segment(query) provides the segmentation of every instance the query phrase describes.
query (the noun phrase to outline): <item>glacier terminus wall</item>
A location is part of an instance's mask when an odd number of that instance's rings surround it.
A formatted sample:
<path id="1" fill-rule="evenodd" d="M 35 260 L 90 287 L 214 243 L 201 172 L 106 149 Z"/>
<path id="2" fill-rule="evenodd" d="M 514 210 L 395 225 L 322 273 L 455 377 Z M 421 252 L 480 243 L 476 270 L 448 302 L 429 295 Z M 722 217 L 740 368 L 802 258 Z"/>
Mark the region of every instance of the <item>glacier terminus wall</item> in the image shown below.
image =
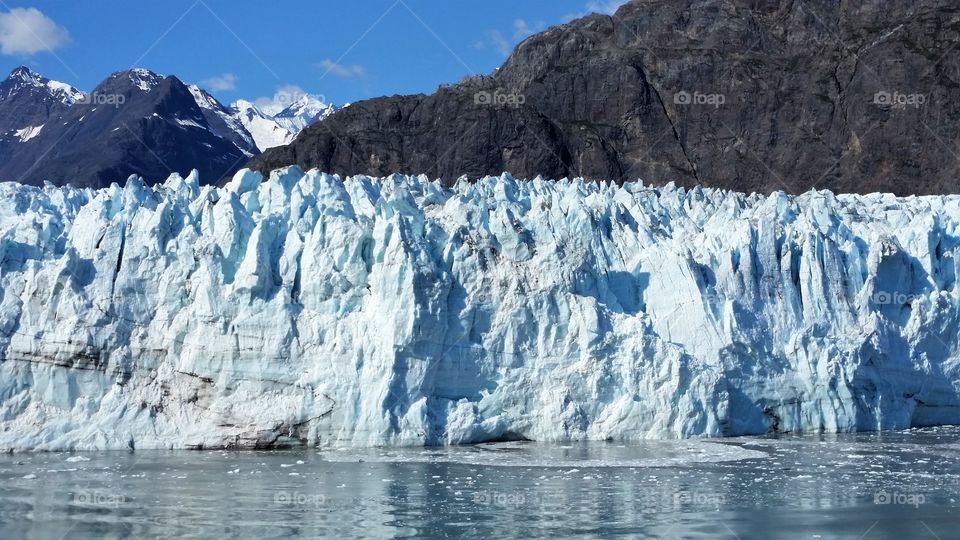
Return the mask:
<path id="1" fill-rule="evenodd" d="M 150 187 L 137 178 L 99 191 L 0 184 L 0 450 L 261 447 L 289 445 L 432 445 L 504 440 L 570 441 L 723 436 L 780 432 L 873 430 L 960 423 L 960 300 L 957 286 L 960 196 L 897 198 L 890 195 L 849 196 L 813 191 L 800 195 L 749 195 L 719 190 L 488 177 L 447 188 L 425 177 L 339 178 L 294 167 L 274 171 L 268 179 L 245 169 L 223 188 L 200 186 L 196 173 Z"/>

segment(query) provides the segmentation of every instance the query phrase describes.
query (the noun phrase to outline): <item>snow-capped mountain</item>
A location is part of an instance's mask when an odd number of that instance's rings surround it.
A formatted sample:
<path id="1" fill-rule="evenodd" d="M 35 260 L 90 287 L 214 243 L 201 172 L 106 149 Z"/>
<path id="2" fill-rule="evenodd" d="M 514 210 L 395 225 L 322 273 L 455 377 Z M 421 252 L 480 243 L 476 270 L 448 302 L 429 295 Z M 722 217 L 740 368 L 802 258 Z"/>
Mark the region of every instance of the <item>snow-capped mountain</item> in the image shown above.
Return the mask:
<path id="1" fill-rule="evenodd" d="M 238 100 L 232 104 L 233 115 L 251 136 L 260 151 L 270 148 L 287 144 L 293 140 L 296 134 L 282 124 L 273 116 L 267 113 L 251 102 L 244 100 Z"/>
<path id="2" fill-rule="evenodd" d="M 0 82 L 0 144 L 24 142 L 38 136 L 49 119 L 61 113 L 76 102 L 84 99 L 84 93 L 69 85 L 48 79 L 26 67 L 19 67 L 11 72 L 8 78 Z"/>
<path id="3" fill-rule="evenodd" d="M 258 152 L 250 137 L 236 131 L 241 126 L 222 117 L 230 111 L 206 99 L 201 106 L 193 92 L 176 77 L 162 75 L 143 69 L 132 69 L 112 74 L 88 94 L 73 93 L 59 85 L 47 83 L 43 78 L 17 70 L 3 84 L 14 88 L 4 96 L 17 104 L 37 102 L 38 88 L 59 98 L 23 127 L 32 126 L 33 131 L 22 132 L 17 143 L 0 145 L 0 180 L 14 180 L 35 185 L 49 180 L 59 185 L 69 181 L 78 186 L 102 187 L 134 173 L 157 181 L 174 172 L 197 167 L 212 180 L 229 176 L 245 161 Z"/>
<path id="4" fill-rule="evenodd" d="M 135 68 L 125 71 L 116 73 L 111 77 L 120 77 L 128 79 L 136 88 L 143 92 L 149 92 L 161 84 L 166 76 L 141 68 Z"/>
<path id="5" fill-rule="evenodd" d="M 310 95 L 304 95 L 273 117 L 281 125 L 296 135 L 307 126 L 324 119 L 338 110 L 336 106 L 324 102 Z"/>
<path id="6" fill-rule="evenodd" d="M 234 115 L 251 135 L 260 151 L 290 143 L 306 127 L 324 119 L 338 110 L 336 106 L 328 104 L 310 95 L 303 95 L 286 107 L 274 105 L 260 106 L 245 100 L 238 100 L 232 104 Z"/>
<path id="7" fill-rule="evenodd" d="M 46 181 L 101 187 L 136 174 L 155 182 L 165 178 L 172 172 L 188 170 L 197 165 L 208 181 L 227 177 L 264 148 L 289 143 L 304 126 L 331 113 L 335 108 L 306 95 L 274 115 L 263 113 L 255 107 L 240 109 L 226 107 L 208 92 L 195 85 L 187 86 L 177 78 L 138 68 L 114 73 L 88 94 L 22 67 L 15 70 L 0 85 L 0 180 L 15 180 L 36 185 Z"/>
<path id="8" fill-rule="evenodd" d="M 19 92 L 23 88 L 35 88 L 42 89 L 54 99 L 69 106 L 84 98 L 84 93 L 68 84 L 48 79 L 26 67 L 22 66 L 13 70 L 7 80 L 11 84 L 4 87 L 0 97 L 8 97 Z"/>
<path id="9" fill-rule="evenodd" d="M 762 196 L 711 189 L 682 189 L 491 177 L 446 188 L 423 177 L 339 178 L 290 167 L 262 178 L 242 170 L 224 188 L 202 187 L 196 174 L 150 187 L 137 179 L 99 191 L 0 184 L 0 448 L 31 450 L 130 448 L 266 447 L 285 444 L 424 445 L 526 438 L 539 441 L 615 440 L 809 431 L 855 431 L 960 423 L 960 238 L 960 196 L 834 195 L 826 191 Z"/>

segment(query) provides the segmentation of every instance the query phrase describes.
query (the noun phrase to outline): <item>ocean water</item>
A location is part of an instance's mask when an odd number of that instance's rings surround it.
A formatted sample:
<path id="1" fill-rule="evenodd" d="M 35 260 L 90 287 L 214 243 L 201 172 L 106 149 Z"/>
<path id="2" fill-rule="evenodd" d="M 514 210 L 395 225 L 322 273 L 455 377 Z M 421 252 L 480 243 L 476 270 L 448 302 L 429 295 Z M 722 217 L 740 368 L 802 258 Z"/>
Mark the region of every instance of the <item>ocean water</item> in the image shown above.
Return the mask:
<path id="1" fill-rule="evenodd" d="M 0 538 L 62 538 L 365 537 L 499 538 L 504 537 L 761 538 L 957 538 L 960 534 L 960 428 L 947 427 L 883 433 L 646 442 L 628 445 L 612 443 L 566 444 L 502 443 L 452 448 L 374 449 L 305 449 L 263 452 L 202 451 L 15 454 L 0 456 Z"/>

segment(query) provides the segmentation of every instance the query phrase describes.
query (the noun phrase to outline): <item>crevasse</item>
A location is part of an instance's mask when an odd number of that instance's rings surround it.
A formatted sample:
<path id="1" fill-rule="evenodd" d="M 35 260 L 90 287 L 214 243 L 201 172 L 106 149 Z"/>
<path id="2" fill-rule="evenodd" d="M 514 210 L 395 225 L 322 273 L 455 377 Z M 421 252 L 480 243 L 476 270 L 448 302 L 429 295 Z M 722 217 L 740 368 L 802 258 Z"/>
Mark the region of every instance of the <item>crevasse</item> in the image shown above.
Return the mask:
<path id="1" fill-rule="evenodd" d="M 452 444 L 509 439 L 552 441 L 722 436 L 810 430 L 849 431 L 960 423 L 957 262 L 960 197 L 836 196 L 828 192 L 762 196 L 715 190 L 489 177 L 447 188 L 424 177 L 341 178 L 293 167 L 275 171 L 268 180 L 243 170 L 224 188 L 200 187 L 196 173 L 151 188 L 135 177 L 101 191 L 0 184 L 0 449 L 60 449 L 262 447 L 293 444 L 401 445 Z"/>

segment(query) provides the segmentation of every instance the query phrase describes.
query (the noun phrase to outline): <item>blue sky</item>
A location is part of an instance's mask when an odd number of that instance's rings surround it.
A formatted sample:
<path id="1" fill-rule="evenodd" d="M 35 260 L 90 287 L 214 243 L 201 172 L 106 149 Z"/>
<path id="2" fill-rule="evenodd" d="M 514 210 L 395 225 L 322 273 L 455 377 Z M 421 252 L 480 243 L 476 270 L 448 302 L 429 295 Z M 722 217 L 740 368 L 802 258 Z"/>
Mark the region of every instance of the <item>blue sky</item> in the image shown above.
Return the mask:
<path id="1" fill-rule="evenodd" d="M 470 74 L 491 72 L 505 60 L 510 48 L 529 34 L 592 11 L 611 11 L 624 0 L 480 0 L 359 0 L 341 1 L 277 0 L 270 2 L 247 0 L 97 0 L 89 2 L 62 0 L 0 1 L 0 67 L 5 73 L 24 64 L 48 77 L 69 83 L 87 92 L 112 72 L 135 66 L 175 75 L 187 82 L 202 84 L 225 103 L 238 99 L 265 99 L 284 89 L 321 95 L 329 102 L 340 104 L 376 96 L 434 91 L 439 84 L 455 82 Z"/>

